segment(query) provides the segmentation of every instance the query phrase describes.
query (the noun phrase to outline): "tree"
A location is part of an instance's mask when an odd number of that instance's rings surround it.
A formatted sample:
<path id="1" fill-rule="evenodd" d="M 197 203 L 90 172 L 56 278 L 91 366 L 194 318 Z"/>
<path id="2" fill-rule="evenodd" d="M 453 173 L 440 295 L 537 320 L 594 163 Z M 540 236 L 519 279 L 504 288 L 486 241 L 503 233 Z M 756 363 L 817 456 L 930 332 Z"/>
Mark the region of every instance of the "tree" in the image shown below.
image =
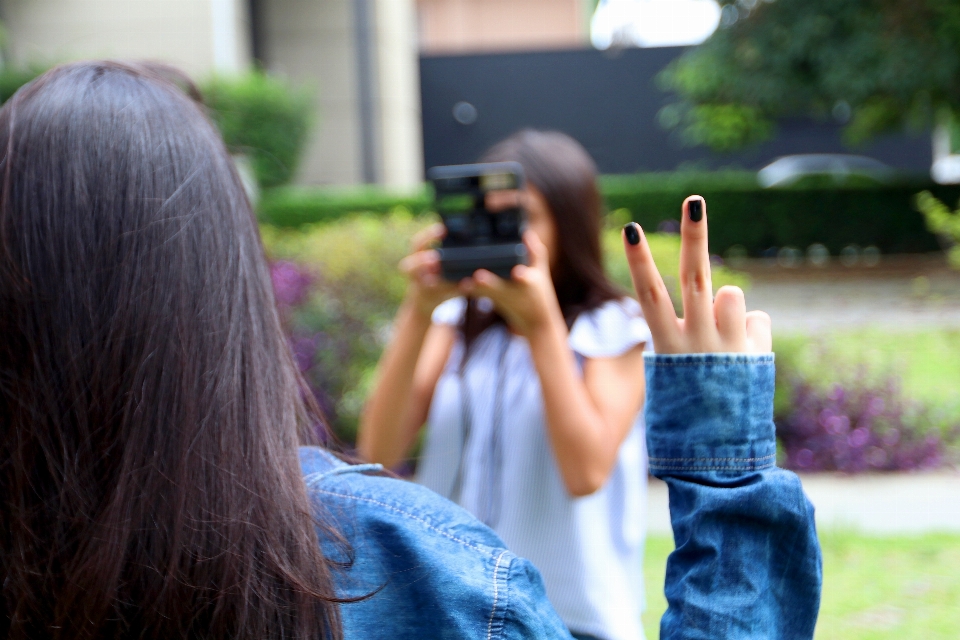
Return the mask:
<path id="1" fill-rule="evenodd" d="M 920 130 L 960 119 L 960 2 L 956 0 L 719 0 L 723 8 L 721 27 L 706 43 L 684 54 L 660 75 L 663 87 L 676 91 L 682 100 L 661 112 L 661 120 L 667 127 L 678 127 L 688 142 L 728 151 L 772 136 L 778 117 L 807 116 L 844 123 L 847 143 L 857 144 L 879 133 L 905 129 Z"/>

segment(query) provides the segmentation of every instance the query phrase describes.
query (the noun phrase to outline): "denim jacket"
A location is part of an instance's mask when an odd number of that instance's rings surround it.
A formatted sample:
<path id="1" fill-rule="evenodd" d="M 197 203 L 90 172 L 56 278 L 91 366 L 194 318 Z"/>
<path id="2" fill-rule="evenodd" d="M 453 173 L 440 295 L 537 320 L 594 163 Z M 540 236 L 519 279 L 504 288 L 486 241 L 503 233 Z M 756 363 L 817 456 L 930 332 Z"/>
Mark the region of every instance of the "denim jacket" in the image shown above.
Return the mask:
<path id="1" fill-rule="evenodd" d="M 651 473 L 667 481 L 676 548 L 668 560 L 665 589 L 669 607 L 661 622 L 661 639 L 812 639 L 819 604 L 821 560 L 813 522 L 813 511 L 795 475 L 776 468 L 772 408 L 774 377 L 773 355 L 700 354 L 647 356 L 647 434 Z M 530 563 L 512 554 L 494 533 L 462 509 L 418 485 L 376 474 L 378 465 L 347 465 L 319 448 L 302 448 L 299 458 L 316 516 L 339 532 L 341 537 L 320 540 L 327 557 L 341 564 L 334 579 L 343 598 L 361 598 L 341 605 L 345 638 L 488 639 L 570 638 L 569 633 L 547 600 L 539 573 Z"/>
<path id="2" fill-rule="evenodd" d="M 675 549 L 668 559 L 665 586 L 668 609 L 661 620 L 661 639 L 812 639 L 818 611 L 822 573 L 821 554 L 815 531 L 813 507 L 807 499 L 795 474 L 777 468 L 773 417 L 774 355 L 720 354 L 647 356 L 647 436 L 651 473 L 667 482 Z"/>

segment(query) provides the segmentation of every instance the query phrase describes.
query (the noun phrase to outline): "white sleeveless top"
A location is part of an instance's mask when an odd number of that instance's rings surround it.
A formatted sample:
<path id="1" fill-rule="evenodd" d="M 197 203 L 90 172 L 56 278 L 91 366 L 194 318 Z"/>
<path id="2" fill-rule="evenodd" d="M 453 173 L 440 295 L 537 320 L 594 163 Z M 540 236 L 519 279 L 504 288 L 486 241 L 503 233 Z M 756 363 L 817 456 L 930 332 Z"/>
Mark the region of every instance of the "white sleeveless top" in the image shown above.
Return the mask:
<path id="1" fill-rule="evenodd" d="M 602 489 L 583 498 L 572 498 L 566 491 L 547 435 L 540 382 L 525 338 L 511 334 L 503 325 L 494 325 L 477 337 L 461 378 L 462 339 L 457 340 L 432 397 L 423 452 L 418 466 L 417 481 L 460 504 L 494 529 L 513 552 L 532 561 L 542 574 L 550 601 L 572 632 L 610 640 L 642 640 L 643 579 L 642 566 L 647 470 L 642 411 L 620 449 L 616 465 Z M 650 333 L 635 301 L 626 297 L 580 315 L 571 329 L 568 342 L 582 368 L 583 358 L 617 357 L 640 343 L 652 344 Z M 440 305 L 432 316 L 435 324 L 458 325 L 466 304 L 460 297 Z"/>

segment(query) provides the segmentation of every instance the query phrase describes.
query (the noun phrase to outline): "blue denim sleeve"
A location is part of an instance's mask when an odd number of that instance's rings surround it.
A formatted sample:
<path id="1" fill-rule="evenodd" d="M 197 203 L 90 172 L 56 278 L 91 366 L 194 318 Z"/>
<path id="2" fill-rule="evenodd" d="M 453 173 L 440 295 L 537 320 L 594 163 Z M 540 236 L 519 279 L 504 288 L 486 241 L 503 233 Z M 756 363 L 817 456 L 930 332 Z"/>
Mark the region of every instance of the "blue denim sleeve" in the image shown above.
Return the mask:
<path id="1" fill-rule="evenodd" d="M 646 420 L 651 473 L 667 482 L 676 549 L 668 558 L 665 587 L 668 609 L 661 621 L 662 640 L 724 638 L 728 640 L 812 638 L 818 612 L 822 575 L 821 558 L 812 509 L 795 474 L 777 468 L 773 418 L 774 355 L 719 354 L 651 355 L 646 358 L 647 391 Z"/>
<path id="2" fill-rule="evenodd" d="M 526 559 L 514 557 L 508 570 L 508 588 L 502 596 L 508 601 L 508 606 L 504 608 L 503 632 L 500 637 L 504 640 L 526 640 L 537 639 L 570 640 L 570 633 L 555 611 L 547 598 L 544 584 L 538 570 Z"/>

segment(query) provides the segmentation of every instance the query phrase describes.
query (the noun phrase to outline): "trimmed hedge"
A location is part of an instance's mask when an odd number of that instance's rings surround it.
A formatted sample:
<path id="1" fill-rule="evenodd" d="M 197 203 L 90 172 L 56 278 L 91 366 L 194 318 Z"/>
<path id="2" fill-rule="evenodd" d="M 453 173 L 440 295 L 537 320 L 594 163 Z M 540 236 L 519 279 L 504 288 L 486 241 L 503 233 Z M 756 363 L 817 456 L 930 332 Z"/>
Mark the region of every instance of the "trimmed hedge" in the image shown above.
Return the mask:
<path id="1" fill-rule="evenodd" d="M 713 174 L 643 174 L 631 176 L 604 176 L 602 186 L 609 210 L 627 209 L 631 218 L 646 228 L 654 229 L 665 220 L 679 220 L 681 201 L 689 194 L 700 194 L 707 200 L 710 220 L 710 243 L 712 252 L 723 253 L 733 245 L 741 245 L 754 255 L 772 247 L 792 246 L 803 249 L 814 243 L 823 243 L 834 255 L 848 244 L 875 245 L 884 253 L 910 253 L 935 251 L 940 248 L 937 238 L 927 230 L 923 217 L 915 210 L 914 199 L 919 192 L 928 190 L 943 201 L 952 203 L 960 200 L 960 186 L 941 186 L 919 178 L 903 178 L 888 184 L 864 183 L 831 184 L 829 179 L 809 180 L 791 187 L 767 189 L 757 186 L 754 173 L 739 172 Z"/>
<path id="2" fill-rule="evenodd" d="M 601 177 L 601 187 L 609 211 L 624 210 L 618 216 L 633 219 L 649 230 L 656 230 L 664 220 L 678 220 L 681 202 L 690 193 L 705 196 L 709 206 L 711 251 L 721 254 L 739 244 L 754 256 L 772 247 L 792 246 L 803 249 L 814 243 L 822 243 L 835 255 L 848 244 L 875 245 L 884 253 L 910 253 L 935 251 L 941 248 L 936 237 L 926 229 L 923 217 L 914 208 L 914 198 L 925 189 L 948 204 L 960 201 L 960 186 L 941 186 L 920 178 L 905 178 L 881 185 L 868 181 L 835 184 L 829 179 L 810 179 L 789 188 L 764 189 L 757 185 L 755 174 L 746 172 L 644 174 Z M 334 190 L 329 189 L 287 188 L 266 193 L 261 201 L 259 215 L 263 222 L 286 227 L 336 219 L 357 212 L 385 213 L 400 206 L 417 215 L 431 209 L 430 191 L 426 188 L 410 195 L 396 195 L 375 186 Z"/>
<path id="3" fill-rule="evenodd" d="M 432 192 L 427 187 L 408 194 L 390 192 L 380 187 L 366 186 L 345 188 L 313 188 L 287 187 L 263 192 L 258 207 L 258 217 L 261 222 L 280 227 L 295 227 L 318 222 L 328 222 L 357 213 L 384 214 L 401 207 L 416 215 L 424 214 L 432 208 Z"/>

